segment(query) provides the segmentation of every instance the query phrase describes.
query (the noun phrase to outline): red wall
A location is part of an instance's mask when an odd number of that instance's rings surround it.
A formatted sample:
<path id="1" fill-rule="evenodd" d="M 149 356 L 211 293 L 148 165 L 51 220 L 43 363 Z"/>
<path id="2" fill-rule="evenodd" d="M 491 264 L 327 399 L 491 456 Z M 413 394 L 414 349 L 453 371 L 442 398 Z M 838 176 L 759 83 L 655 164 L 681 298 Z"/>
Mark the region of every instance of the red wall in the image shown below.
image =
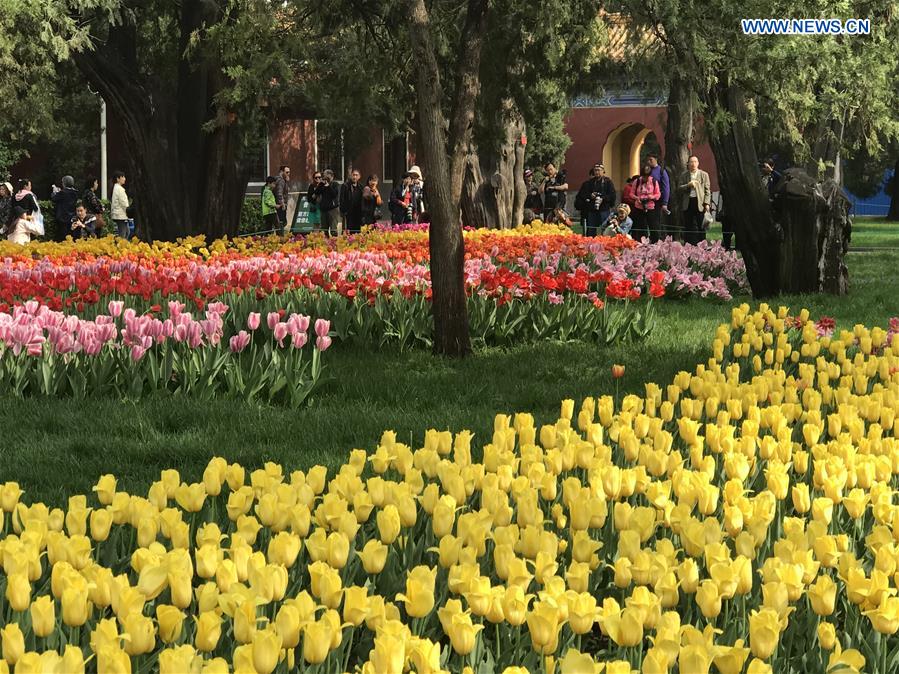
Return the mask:
<path id="1" fill-rule="evenodd" d="M 269 172 L 272 176 L 277 174 L 279 166 L 287 164 L 291 169 L 291 176 L 294 183 L 305 185 L 311 181 L 312 173 L 315 169 L 315 125 L 313 120 L 305 119 L 289 119 L 280 121 L 270 130 L 269 143 Z"/>
<path id="2" fill-rule="evenodd" d="M 572 141 L 564 159 L 563 164 L 568 171 L 569 181 L 573 189 L 587 178 L 587 173 L 594 163 L 602 161 L 604 147 L 610 133 L 622 125 L 636 123 L 641 124 L 652 131 L 664 153 L 664 130 L 666 107 L 635 106 L 628 107 L 573 108 L 565 121 L 565 129 Z M 703 139 L 701 124 L 695 135 L 697 141 L 691 151 L 699 157 L 701 167 L 709 173 L 713 191 L 718 190 L 718 180 L 717 171 L 711 149 Z"/>

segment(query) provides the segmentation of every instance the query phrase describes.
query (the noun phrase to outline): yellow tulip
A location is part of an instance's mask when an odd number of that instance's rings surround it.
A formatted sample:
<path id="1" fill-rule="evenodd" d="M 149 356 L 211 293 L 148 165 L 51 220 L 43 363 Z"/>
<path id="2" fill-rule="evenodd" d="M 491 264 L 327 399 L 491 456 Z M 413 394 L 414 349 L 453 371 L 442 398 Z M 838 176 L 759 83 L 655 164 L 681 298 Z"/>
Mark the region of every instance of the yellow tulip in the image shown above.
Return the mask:
<path id="1" fill-rule="evenodd" d="M 279 657 L 282 647 L 282 639 L 278 631 L 272 628 L 268 628 L 257 632 L 252 644 L 252 657 L 255 670 L 260 674 L 271 674 L 278 664 Z"/>
<path id="2" fill-rule="evenodd" d="M 565 656 L 559 661 L 560 674 L 600 674 L 603 670 L 603 665 L 595 661 L 589 654 L 583 653 L 573 648 L 569 648 L 566 652 Z"/>
<path id="3" fill-rule="evenodd" d="M 90 527 L 91 537 L 94 541 L 101 542 L 106 540 L 109 535 L 112 523 L 112 517 L 111 512 L 106 508 L 92 510 L 90 517 Z"/>
<path id="4" fill-rule="evenodd" d="M 7 576 L 7 583 L 5 595 L 10 607 L 15 611 L 21 612 L 27 610 L 31 604 L 31 595 L 32 589 L 30 581 L 25 573 L 14 573 Z"/>
<path id="5" fill-rule="evenodd" d="M 571 598 L 568 602 L 568 623 L 574 633 L 579 635 L 586 634 L 592 630 L 597 618 L 597 604 L 594 596 L 586 592 L 582 592 Z"/>
<path id="6" fill-rule="evenodd" d="M 0 646 L 2 646 L 2 656 L 5 661 L 11 665 L 15 665 L 25 652 L 25 648 L 24 635 L 17 623 L 10 623 L 0 629 Z"/>
<path id="7" fill-rule="evenodd" d="M 698 674 L 707 674 L 712 661 L 711 654 L 704 645 L 694 644 L 689 644 L 681 646 L 678 658 L 678 664 L 680 671 Z"/>
<path id="8" fill-rule="evenodd" d="M 417 566 L 409 572 L 406 581 L 405 594 L 398 594 L 396 599 L 405 603 L 407 614 L 415 618 L 421 618 L 427 616 L 433 608 L 435 600 L 434 595 L 437 569 L 425 566 Z"/>
<path id="9" fill-rule="evenodd" d="M 331 649 L 332 634 L 333 628 L 329 621 L 319 620 L 307 624 L 303 630 L 303 654 L 304 660 L 310 664 L 318 664 L 324 661 Z"/>
<path id="10" fill-rule="evenodd" d="M 780 617 L 774 609 L 768 608 L 763 608 L 759 610 L 750 612 L 749 622 L 750 647 L 754 656 L 762 660 L 766 660 L 772 655 L 778 644 L 780 636 Z"/>
<path id="11" fill-rule="evenodd" d="M 808 587 L 808 595 L 813 611 L 820 616 L 828 616 L 833 614 L 835 607 L 836 595 L 837 587 L 833 580 L 827 575 L 820 575 L 816 582 Z"/>
<path id="12" fill-rule="evenodd" d="M 385 633 L 374 638 L 374 647 L 370 653 L 369 658 L 375 672 L 382 672 L 386 674 L 402 674 L 404 668 L 405 654 L 406 647 L 403 638 L 390 634 Z M 423 647 L 419 646 L 416 650 L 412 650 L 411 657 L 414 653 L 419 665 L 415 671 L 429 671 L 434 656 L 430 655 L 427 660 L 423 656 Z M 439 671 L 439 650 L 437 656 L 437 668 L 430 671 Z"/>
<path id="13" fill-rule="evenodd" d="M 866 659 L 860 652 L 854 649 L 849 649 L 843 652 L 838 640 L 835 645 L 835 649 L 831 654 L 828 660 L 827 671 L 835 670 L 849 674 L 853 673 L 858 674 L 864 667 Z"/>
<path id="14" fill-rule="evenodd" d="M 131 674 L 132 671 L 130 658 L 124 650 L 113 646 L 105 646 L 96 653 L 97 657 L 97 669 L 107 674 Z"/>
<path id="15" fill-rule="evenodd" d="M 195 646 L 199 651 L 210 652 L 215 649 L 221 636 L 221 617 L 216 613 L 212 611 L 205 611 L 200 614 L 197 620 L 197 627 L 195 639 Z"/>
<path id="16" fill-rule="evenodd" d="M 467 655 L 473 650 L 476 643 L 477 634 L 483 629 L 483 625 L 473 625 L 469 611 L 461 611 L 461 603 L 457 600 L 448 600 L 443 608 L 438 609 L 438 616 L 445 634 L 449 636 L 451 645 L 454 651 L 460 655 Z"/>
<path id="17" fill-rule="evenodd" d="M 115 476 L 111 474 L 106 474 L 101 477 L 93 488 L 93 491 L 96 492 L 98 500 L 102 505 L 110 505 L 116 492 L 116 486 L 117 482 Z"/>
<path id="18" fill-rule="evenodd" d="M 203 662 L 191 645 L 183 645 L 163 650 L 159 653 L 158 658 L 159 674 L 200 674 Z"/>
<path id="19" fill-rule="evenodd" d="M 744 665 L 750 654 L 750 650 L 744 647 L 744 643 L 742 639 L 737 639 L 733 646 L 716 646 L 714 650 L 713 661 L 720 674 L 740 674 L 743 670 Z"/>
<path id="20" fill-rule="evenodd" d="M 626 608 L 616 613 L 601 612 L 599 620 L 603 629 L 618 646 L 626 647 L 635 646 L 643 640 L 643 622 L 639 611 L 633 608 Z"/>
<path id="21" fill-rule="evenodd" d="M 401 526 L 399 511 L 395 505 L 389 504 L 379 511 L 376 516 L 376 521 L 381 542 L 387 545 L 392 544 L 398 537 L 400 532 Z"/>
<path id="22" fill-rule="evenodd" d="M 720 614 L 722 606 L 722 598 L 717 585 L 713 580 L 704 580 L 700 585 L 696 594 L 695 600 L 705 618 L 715 618 Z"/>
<path id="23" fill-rule="evenodd" d="M 823 621 L 819 623 L 817 630 L 817 636 L 822 649 L 829 651 L 833 649 L 836 642 L 836 633 L 834 624 Z"/>
<path id="24" fill-rule="evenodd" d="M 518 585 L 509 585 L 505 591 L 501 603 L 503 613 L 506 621 L 515 628 L 523 625 L 527 618 L 528 612 L 528 605 L 532 595 L 526 595 L 524 589 Z"/>
<path id="25" fill-rule="evenodd" d="M 377 574 L 381 572 L 385 566 L 389 548 L 380 541 L 372 539 L 367 542 L 359 555 L 361 562 L 366 573 L 371 574 Z"/>
<path id="26" fill-rule="evenodd" d="M 895 634 L 899 629 L 899 597 L 884 595 L 876 609 L 863 612 L 868 616 L 871 621 L 872 625 L 877 632 L 888 635 Z"/>

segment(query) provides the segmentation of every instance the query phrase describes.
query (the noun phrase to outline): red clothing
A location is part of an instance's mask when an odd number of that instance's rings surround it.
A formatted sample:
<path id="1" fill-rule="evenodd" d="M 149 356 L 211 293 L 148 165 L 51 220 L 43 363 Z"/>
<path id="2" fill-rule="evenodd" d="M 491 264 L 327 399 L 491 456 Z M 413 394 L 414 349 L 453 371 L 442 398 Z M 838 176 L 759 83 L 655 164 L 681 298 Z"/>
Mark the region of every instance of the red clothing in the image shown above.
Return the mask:
<path id="1" fill-rule="evenodd" d="M 634 207 L 635 191 L 635 181 L 630 181 L 625 183 L 622 191 L 621 200 L 622 202 L 627 204 L 633 208 Z"/>
<path id="2" fill-rule="evenodd" d="M 635 181 L 634 188 L 634 207 L 640 210 L 655 210 L 656 202 L 661 198 L 661 193 L 659 184 L 655 179 L 650 176 L 642 176 Z"/>

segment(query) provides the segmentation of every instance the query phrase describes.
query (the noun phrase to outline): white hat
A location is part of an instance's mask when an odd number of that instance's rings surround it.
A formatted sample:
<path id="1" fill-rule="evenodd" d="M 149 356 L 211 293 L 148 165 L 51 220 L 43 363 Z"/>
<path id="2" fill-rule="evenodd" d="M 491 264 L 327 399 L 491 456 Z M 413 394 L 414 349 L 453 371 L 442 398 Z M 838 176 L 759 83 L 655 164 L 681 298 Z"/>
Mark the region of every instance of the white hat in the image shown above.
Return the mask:
<path id="1" fill-rule="evenodd" d="M 13 188 L 10 182 L 3 182 L 2 184 L 6 189 L 10 195 L 13 195 Z"/>
<path id="2" fill-rule="evenodd" d="M 414 174 L 418 175 L 419 178 L 422 178 L 422 174 L 420 169 L 417 165 L 413 165 L 408 171 L 409 174 Z"/>

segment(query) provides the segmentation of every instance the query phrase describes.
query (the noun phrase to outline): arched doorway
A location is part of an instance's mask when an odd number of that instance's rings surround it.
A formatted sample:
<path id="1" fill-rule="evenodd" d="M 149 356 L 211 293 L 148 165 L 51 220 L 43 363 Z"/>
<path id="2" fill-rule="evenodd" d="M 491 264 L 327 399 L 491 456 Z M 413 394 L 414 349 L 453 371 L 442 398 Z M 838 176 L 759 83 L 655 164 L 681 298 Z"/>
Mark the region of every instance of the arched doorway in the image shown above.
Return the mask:
<path id="1" fill-rule="evenodd" d="M 603 163 L 606 168 L 606 172 L 612 180 L 620 194 L 621 187 L 628 178 L 639 173 L 641 161 L 645 159 L 644 155 L 653 152 L 658 153 L 659 145 L 654 133 L 641 123 L 625 123 L 615 128 L 609 135 L 603 148 Z"/>

